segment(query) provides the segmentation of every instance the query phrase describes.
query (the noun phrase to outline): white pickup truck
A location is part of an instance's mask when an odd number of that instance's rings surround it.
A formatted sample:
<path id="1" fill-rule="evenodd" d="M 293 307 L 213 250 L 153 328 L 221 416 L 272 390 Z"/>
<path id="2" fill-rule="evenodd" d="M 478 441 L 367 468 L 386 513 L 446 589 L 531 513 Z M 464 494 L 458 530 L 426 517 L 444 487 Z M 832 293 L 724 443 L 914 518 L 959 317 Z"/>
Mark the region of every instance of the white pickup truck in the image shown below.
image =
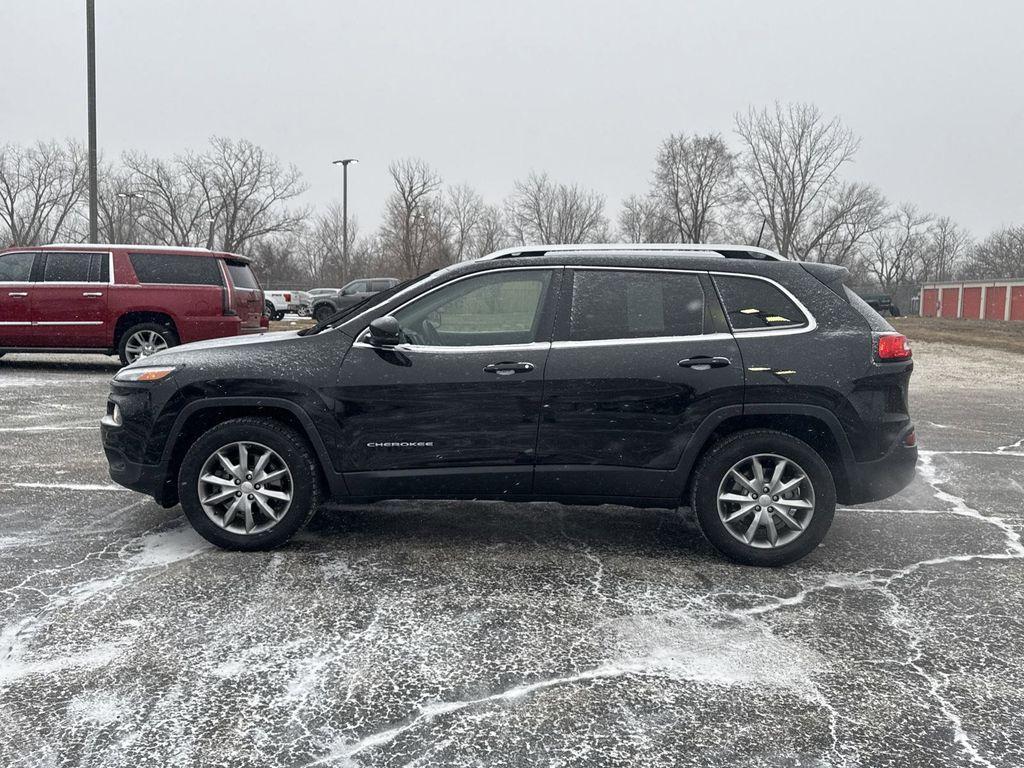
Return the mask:
<path id="1" fill-rule="evenodd" d="M 303 291 L 280 291 L 264 290 L 266 314 L 272 320 L 281 320 L 287 312 L 303 315 L 308 315 L 311 301 L 309 294 Z"/>

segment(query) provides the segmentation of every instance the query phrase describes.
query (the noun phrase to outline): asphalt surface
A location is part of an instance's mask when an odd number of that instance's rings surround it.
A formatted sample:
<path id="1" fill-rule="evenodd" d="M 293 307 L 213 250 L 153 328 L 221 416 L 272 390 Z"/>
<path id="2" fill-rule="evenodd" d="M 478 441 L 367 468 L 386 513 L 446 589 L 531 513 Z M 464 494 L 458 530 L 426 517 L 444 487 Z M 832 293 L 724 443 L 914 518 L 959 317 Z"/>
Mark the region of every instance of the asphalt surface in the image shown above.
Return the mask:
<path id="1" fill-rule="evenodd" d="M 917 480 L 897 498 L 839 514 L 825 543 L 803 562 L 780 570 L 747 569 L 719 559 L 682 513 L 535 504 L 390 502 L 323 512 L 289 548 L 268 554 L 224 553 L 195 536 L 181 515 L 109 482 L 96 427 L 115 366 L 102 358 L 3 358 L 0 375 L 0 766 L 399 766 L 403 765 L 1024 766 L 1024 407 L 1020 355 L 919 344 L 911 399 L 924 450 Z"/>

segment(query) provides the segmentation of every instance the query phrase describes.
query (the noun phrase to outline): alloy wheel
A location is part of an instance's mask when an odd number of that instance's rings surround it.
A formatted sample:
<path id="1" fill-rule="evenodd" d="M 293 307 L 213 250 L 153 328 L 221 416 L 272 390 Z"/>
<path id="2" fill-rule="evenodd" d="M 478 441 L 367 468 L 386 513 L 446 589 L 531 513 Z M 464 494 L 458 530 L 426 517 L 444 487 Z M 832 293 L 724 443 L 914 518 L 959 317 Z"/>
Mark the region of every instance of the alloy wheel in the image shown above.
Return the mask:
<path id="1" fill-rule="evenodd" d="M 718 514 L 725 528 L 734 538 L 751 547 L 769 549 L 783 546 L 792 542 L 806 530 L 814 513 L 815 500 L 813 486 L 807 474 L 796 462 L 776 454 L 758 454 L 742 459 L 729 469 L 719 486 L 717 498 Z"/>
<path id="2" fill-rule="evenodd" d="M 139 330 L 130 336 L 125 347 L 125 355 L 131 363 L 140 358 L 168 348 L 167 339 L 157 331 L 149 330 Z"/>
<path id="3" fill-rule="evenodd" d="M 264 444 L 244 441 L 227 444 L 214 451 L 203 465 L 198 478 L 198 497 L 203 510 L 217 526 L 232 533 L 246 535 L 262 533 L 270 529 L 281 520 L 290 507 L 293 494 L 293 482 L 290 470 L 280 455 Z"/>

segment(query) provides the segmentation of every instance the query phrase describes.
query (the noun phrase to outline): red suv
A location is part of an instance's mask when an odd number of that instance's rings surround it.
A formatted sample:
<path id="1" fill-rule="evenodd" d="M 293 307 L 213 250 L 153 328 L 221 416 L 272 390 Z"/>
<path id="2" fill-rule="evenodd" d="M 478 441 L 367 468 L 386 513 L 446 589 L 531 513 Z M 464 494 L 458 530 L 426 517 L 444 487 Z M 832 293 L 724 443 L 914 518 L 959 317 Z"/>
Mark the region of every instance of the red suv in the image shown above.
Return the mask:
<path id="1" fill-rule="evenodd" d="M 0 251 L 0 352 L 93 352 L 119 355 L 124 365 L 157 351 L 183 343 L 219 337 L 262 332 L 266 326 L 263 292 L 245 256 L 196 248 L 119 245 L 51 245 Z"/>

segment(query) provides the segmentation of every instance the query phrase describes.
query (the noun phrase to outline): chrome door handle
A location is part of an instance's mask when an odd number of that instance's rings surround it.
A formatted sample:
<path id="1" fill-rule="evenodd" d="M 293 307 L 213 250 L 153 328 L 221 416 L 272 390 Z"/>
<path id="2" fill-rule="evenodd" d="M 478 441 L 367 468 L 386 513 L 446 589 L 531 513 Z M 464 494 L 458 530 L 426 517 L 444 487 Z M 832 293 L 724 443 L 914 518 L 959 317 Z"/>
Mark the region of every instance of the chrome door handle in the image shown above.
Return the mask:
<path id="1" fill-rule="evenodd" d="M 711 368 L 719 368 L 728 366 L 732 363 L 727 357 L 721 357 L 698 356 L 696 357 L 688 358 L 678 361 L 678 367 L 691 368 L 695 370 L 707 370 Z"/>
<path id="2" fill-rule="evenodd" d="M 488 365 L 484 367 L 483 372 L 494 373 L 500 376 L 506 376 L 522 372 L 528 372 L 534 370 L 534 364 L 527 362 L 501 362 Z"/>
<path id="3" fill-rule="evenodd" d="M 82 295 L 84 297 L 102 297 L 104 293 L 100 292 L 83 292 Z"/>
<path id="4" fill-rule="evenodd" d="M 11 297 L 25 297 L 28 295 L 27 292 L 10 292 L 7 294 Z"/>

